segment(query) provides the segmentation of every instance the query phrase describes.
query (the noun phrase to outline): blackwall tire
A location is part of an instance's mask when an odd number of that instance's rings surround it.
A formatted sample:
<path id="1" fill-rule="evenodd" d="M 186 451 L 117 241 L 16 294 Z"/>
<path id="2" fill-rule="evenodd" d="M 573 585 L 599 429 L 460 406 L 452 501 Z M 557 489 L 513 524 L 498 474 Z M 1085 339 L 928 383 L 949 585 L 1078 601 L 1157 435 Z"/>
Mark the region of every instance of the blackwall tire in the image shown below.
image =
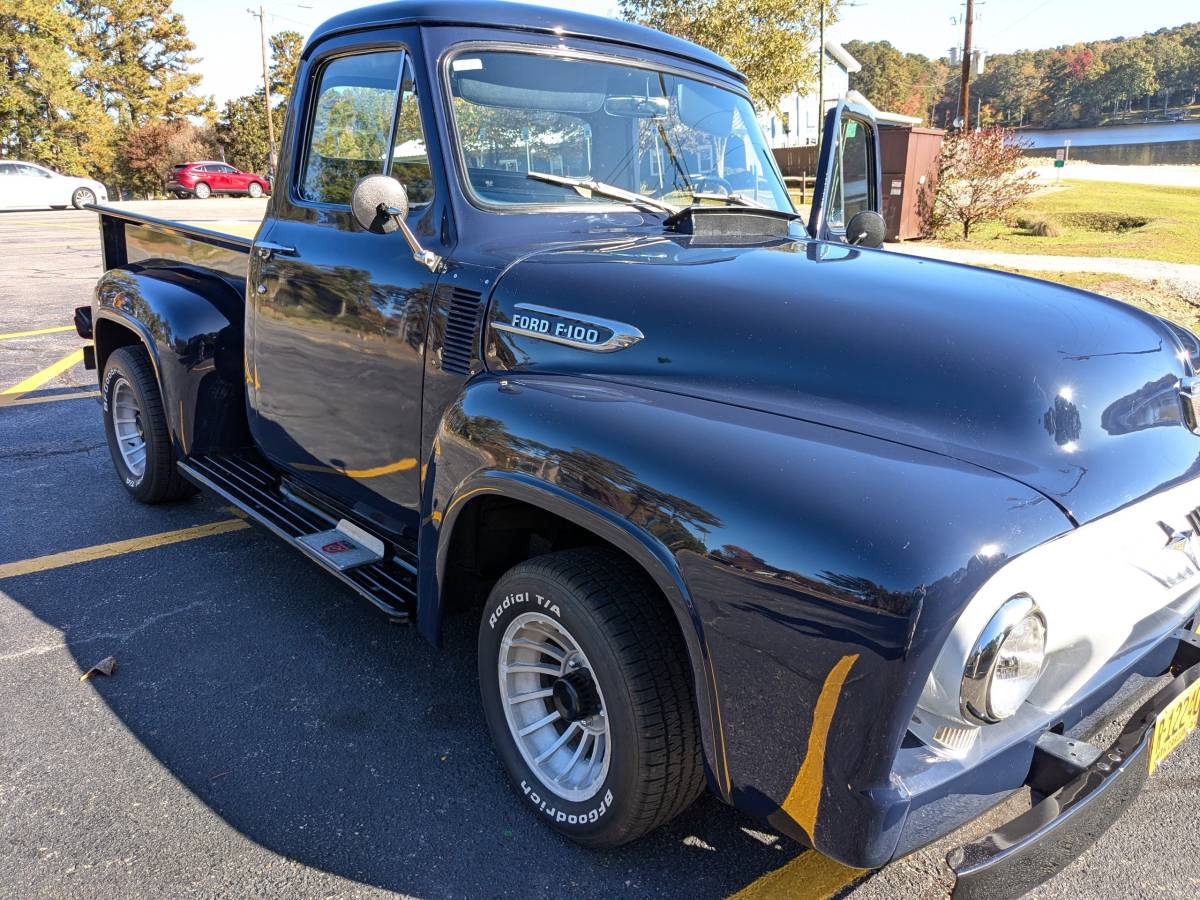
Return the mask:
<path id="1" fill-rule="evenodd" d="M 211 195 L 211 188 L 205 183 L 201 182 L 196 184 L 193 190 L 193 196 L 201 200 L 208 199 Z"/>
<path id="2" fill-rule="evenodd" d="M 101 398 L 106 435 L 114 466 L 128 491 L 142 503 L 155 504 L 190 496 L 196 490 L 178 471 L 157 382 L 146 351 L 141 346 L 128 346 L 116 349 L 108 358 L 101 383 Z"/>
<path id="3" fill-rule="evenodd" d="M 542 821 L 582 845 L 603 850 L 632 842 L 673 818 L 693 802 L 704 786 L 700 738 L 687 653 L 674 615 L 645 573 L 627 558 L 602 548 L 587 548 L 553 553 L 521 563 L 502 576 L 488 598 L 478 632 L 479 672 L 483 711 L 497 751 L 519 795 Z M 597 753 L 602 740 L 607 745 L 590 770 L 581 769 L 577 757 Z M 523 736 L 519 733 L 549 717 L 553 720 Z"/>
<path id="4" fill-rule="evenodd" d="M 96 203 L 96 197 L 94 192 L 87 188 L 78 188 L 73 192 L 71 202 L 74 208 L 81 210 L 87 205 Z"/>

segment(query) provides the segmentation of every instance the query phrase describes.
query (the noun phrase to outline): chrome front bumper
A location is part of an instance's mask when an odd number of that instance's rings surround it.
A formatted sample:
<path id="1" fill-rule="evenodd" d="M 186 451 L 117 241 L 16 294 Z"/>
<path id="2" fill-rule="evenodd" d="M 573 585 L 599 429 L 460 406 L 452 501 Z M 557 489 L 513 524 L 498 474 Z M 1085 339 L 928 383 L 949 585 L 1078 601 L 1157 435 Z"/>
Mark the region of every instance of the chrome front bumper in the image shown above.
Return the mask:
<path id="1" fill-rule="evenodd" d="M 1178 643 L 1169 670 L 1174 678 L 1138 709 L 1115 741 L 1104 751 L 1078 740 L 1071 740 L 1049 732 L 1039 740 L 1026 784 L 1032 789 L 1035 805 L 995 831 L 950 853 L 947 860 L 956 878 L 953 896 L 957 900 L 1006 900 L 1018 897 L 1054 876 L 1097 841 L 1138 794 L 1148 777 L 1149 750 L 1157 717 L 1178 696 L 1200 679 L 1200 635 L 1181 628 L 1171 636 Z"/>

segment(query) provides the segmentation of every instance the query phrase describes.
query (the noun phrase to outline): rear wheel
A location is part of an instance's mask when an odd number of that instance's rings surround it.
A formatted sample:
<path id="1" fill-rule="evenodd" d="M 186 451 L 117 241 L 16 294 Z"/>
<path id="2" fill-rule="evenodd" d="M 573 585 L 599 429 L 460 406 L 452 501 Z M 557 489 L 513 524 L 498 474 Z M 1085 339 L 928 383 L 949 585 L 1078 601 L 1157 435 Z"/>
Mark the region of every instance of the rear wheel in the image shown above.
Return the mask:
<path id="1" fill-rule="evenodd" d="M 207 199 L 211 194 L 211 190 L 210 186 L 203 182 L 201 182 L 196 184 L 193 190 L 194 196 L 199 199 Z"/>
<path id="2" fill-rule="evenodd" d="M 518 791 L 547 824 L 586 847 L 607 848 L 631 842 L 671 819 L 694 801 L 703 786 L 699 731 L 686 652 L 675 618 L 643 571 L 622 555 L 595 547 L 549 554 L 517 565 L 499 580 L 488 599 L 479 632 L 479 673 L 484 713 L 496 748 Z"/>
<path id="3" fill-rule="evenodd" d="M 87 188 L 78 188 L 73 192 L 71 203 L 77 209 L 83 209 L 86 205 L 95 204 L 96 200 L 95 192 Z"/>
<path id="4" fill-rule="evenodd" d="M 156 379 L 146 351 L 142 347 L 129 346 L 116 349 L 107 360 L 102 383 L 102 401 L 107 440 L 115 468 L 129 492 L 142 503 L 152 504 L 189 496 L 195 489 L 179 474 Z"/>
<path id="5" fill-rule="evenodd" d="M 262 186 L 257 182 L 251 182 L 248 189 L 250 198 L 260 198 L 263 194 Z"/>

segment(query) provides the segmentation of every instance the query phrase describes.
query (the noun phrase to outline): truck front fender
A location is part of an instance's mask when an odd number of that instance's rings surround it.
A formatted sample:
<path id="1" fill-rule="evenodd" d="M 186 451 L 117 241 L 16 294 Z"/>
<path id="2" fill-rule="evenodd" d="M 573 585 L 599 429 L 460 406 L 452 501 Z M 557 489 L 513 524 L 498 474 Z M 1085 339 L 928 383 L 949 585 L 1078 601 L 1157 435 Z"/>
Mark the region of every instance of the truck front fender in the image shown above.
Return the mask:
<path id="1" fill-rule="evenodd" d="M 188 269 L 130 265 L 107 271 L 98 283 L 92 305 L 98 377 L 102 385 L 106 358 L 119 346 L 136 343 L 146 348 L 159 384 L 168 425 L 178 455 L 244 446 L 248 442 L 243 365 L 243 300 L 226 280 Z"/>
<path id="2" fill-rule="evenodd" d="M 587 531 L 632 557 L 658 586 L 675 615 L 689 653 L 710 787 L 727 800 L 730 783 L 725 769 L 715 683 L 702 628 L 671 547 L 662 539 L 665 535 L 631 521 L 623 511 L 623 498 L 579 492 L 567 472 L 543 465 L 537 445 L 498 428 L 501 419 L 538 398 L 506 382 L 474 382 L 447 411 L 440 423 L 425 474 L 423 509 L 431 511 L 423 521 L 420 542 L 421 573 L 417 620 L 423 635 L 437 642 L 445 609 L 443 593 L 447 559 L 456 523 L 471 501 L 484 495 L 496 495 L 538 507 Z M 521 456 L 497 456 L 504 444 Z M 484 442 L 474 428 L 480 426 L 490 430 Z"/>
<path id="3" fill-rule="evenodd" d="M 440 622 L 446 553 L 460 512 L 486 491 L 536 504 L 614 544 L 643 565 L 673 606 L 691 655 L 710 783 L 718 795 L 846 864 L 869 868 L 890 859 L 908 808 L 906 790 L 890 774 L 925 680 L 952 626 L 979 586 L 1006 561 L 1071 529 L 1071 524 L 1046 497 L 998 474 L 930 452 L 827 426 L 707 400 L 580 377 L 476 378 L 447 409 L 435 432 L 424 478 L 419 622 L 432 635 Z"/>

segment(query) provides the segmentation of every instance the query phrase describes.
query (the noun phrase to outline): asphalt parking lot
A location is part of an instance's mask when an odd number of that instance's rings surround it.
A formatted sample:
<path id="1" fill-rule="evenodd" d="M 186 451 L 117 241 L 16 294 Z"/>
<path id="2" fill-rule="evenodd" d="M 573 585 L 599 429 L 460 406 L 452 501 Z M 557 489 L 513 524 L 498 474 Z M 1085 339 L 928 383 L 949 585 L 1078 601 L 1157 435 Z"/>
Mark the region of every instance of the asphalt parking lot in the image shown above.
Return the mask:
<path id="1" fill-rule="evenodd" d="M 947 881 L 941 863 L 950 840 L 866 877 L 803 850 L 706 795 L 678 820 L 634 846 L 606 854 L 581 850 L 543 827 L 508 788 L 481 719 L 474 673 L 475 621 L 452 620 L 442 650 L 433 649 L 412 629 L 390 625 L 336 581 L 208 496 L 154 509 L 135 504 L 113 474 L 95 395 L 95 374 L 83 369 L 70 319 L 100 274 L 98 231 L 92 212 L 0 212 L 0 694 L 0 897 L 296 896 L 577 897 L 944 897 Z M 1200 896 L 1200 736 L 1195 736 L 1161 767 L 1142 796 L 1101 842 L 1035 897 Z M 149 213 L 247 233 L 263 205 L 247 199 L 132 204 Z M 119 664 L 114 675 L 80 682 L 81 673 L 110 654 Z"/>

